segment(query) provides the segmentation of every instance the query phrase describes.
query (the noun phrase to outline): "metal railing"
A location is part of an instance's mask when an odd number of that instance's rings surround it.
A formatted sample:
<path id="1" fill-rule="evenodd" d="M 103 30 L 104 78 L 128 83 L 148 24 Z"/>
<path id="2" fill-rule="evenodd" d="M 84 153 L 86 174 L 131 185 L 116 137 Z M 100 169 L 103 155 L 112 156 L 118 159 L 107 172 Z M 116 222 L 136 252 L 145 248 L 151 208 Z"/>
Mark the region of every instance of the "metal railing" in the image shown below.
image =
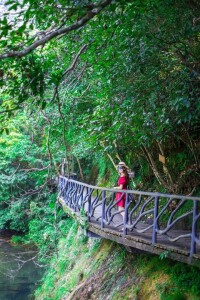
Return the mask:
<path id="1" fill-rule="evenodd" d="M 84 211 L 87 217 L 88 222 L 100 223 L 101 228 L 107 227 L 122 232 L 122 236 L 131 235 L 136 235 L 145 239 L 151 238 L 151 245 L 160 244 L 166 244 L 169 246 L 183 248 L 183 250 L 189 251 L 191 257 L 195 254 L 200 254 L 200 197 L 195 197 L 185 196 L 129 190 L 118 190 L 93 186 L 60 176 L 58 185 L 59 197 L 63 199 L 68 207 L 72 210 L 80 214 Z M 123 211 L 119 211 L 116 204 L 123 198 L 125 196 L 125 207 Z M 116 193 L 121 192 L 120 199 L 116 201 Z"/>

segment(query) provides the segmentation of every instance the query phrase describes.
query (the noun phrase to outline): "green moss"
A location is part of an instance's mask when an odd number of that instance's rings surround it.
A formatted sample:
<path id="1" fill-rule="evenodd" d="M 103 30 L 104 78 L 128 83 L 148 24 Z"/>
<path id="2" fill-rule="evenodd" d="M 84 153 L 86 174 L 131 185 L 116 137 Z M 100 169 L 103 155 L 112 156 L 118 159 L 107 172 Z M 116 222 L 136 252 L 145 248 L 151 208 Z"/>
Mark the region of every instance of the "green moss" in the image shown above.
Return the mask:
<path id="1" fill-rule="evenodd" d="M 101 255 L 101 259 L 98 259 L 99 253 L 98 249 L 101 247 L 100 242 L 93 240 L 89 243 L 87 238 L 83 237 L 83 233 L 79 227 L 78 229 L 77 223 L 74 222 L 73 226 L 72 226 L 66 239 L 61 239 L 58 246 L 58 255 L 57 259 L 53 259 L 49 268 L 43 280 L 42 286 L 36 291 L 36 299 L 45 299 L 45 297 L 51 297 L 52 294 L 54 298 L 50 299 L 61 299 L 62 295 L 66 294 L 72 291 L 75 286 L 77 285 L 80 280 L 80 270 L 84 269 L 84 275 L 89 276 L 91 272 L 98 268 L 99 264 L 98 262 L 102 260 L 105 256 L 105 252 Z M 92 256 L 96 256 L 97 259 L 93 259 L 93 262 L 88 259 Z"/>
<path id="2" fill-rule="evenodd" d="M 178 292 L 173 293 L 169 295 L 168 295 L 165 293 L 164 292 L 161 296 L 161 300 L 185 300 L 187 299 L 186 296 L 181 293 L 182 292 L 176 291 Z"/>
<path id="3" fill-rule="evenodd" d="M 124 247 L 108 240 L 101 240 L 84 237 L 84 230 L 80 228 L 76 222 L 73 222 L 67 237 L 60 240 L 58 247 L 58 256 L 53 258 L 41 286 L 36 293 L 36 300 L 47 300 L 49 299 L 60 300 L 74 292 L 76 294 L 73 299 L 79 299 L 79 285 L 81 285 L 82 292 L 87 294 L 93 285 L 95 289 L 91 291 L 96 299 L 104 299 L 108 294 L 111 300 L 124 300 L 133 299 L 137 295 L 143 299 L 143 286 L 145 282 L 145 288 L 151 286 L 154 292 L 159 297 L 155 299 L 164 300 L 164 299 L 173 300 L 188 299 L 197 300 L 200 295 L 200 282 L 199 269 L 165 259 L 161 260 L 158 256 L 142 255 L 134 255 L 127 252 Z"/>

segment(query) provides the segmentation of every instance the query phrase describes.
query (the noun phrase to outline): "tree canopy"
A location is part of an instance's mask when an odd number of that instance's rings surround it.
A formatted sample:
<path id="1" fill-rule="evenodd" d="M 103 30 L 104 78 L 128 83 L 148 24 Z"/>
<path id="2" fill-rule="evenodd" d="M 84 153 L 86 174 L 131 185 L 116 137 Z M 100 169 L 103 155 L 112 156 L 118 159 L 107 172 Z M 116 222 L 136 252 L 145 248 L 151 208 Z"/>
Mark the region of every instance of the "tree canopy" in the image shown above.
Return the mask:
<path id="1" fill-rule="evenodd" d="M 0 150 L 2 159 L 0 163 L 2 188 L 0 192 L 2 205 L 11 213 L 0 217 L 2 226 L 8 226 L 12 223 L 14 211 L 10 208 L 25 206 L 25 212 L 29 218 L 34 203 L 40 206 L 41 198 L 48 203 L 52 190 L 51 182 L 60 171 L 60 164 L 65 163 L 67 172 L 76 172 L 81 179 L 92 183 L 113 185 L 116 178 L 114 165 L 119 160 L 125 161 L 136 174 L 134 185 L 137 189 L 159 190 L 174 193 L 199 193 L 199 173 L 200 53 L 199 45 L 200 39 L 200 3 L 196 0 L 180 0 L 90 1 L 73 0 L 69 1 L 11 1 L 4 2 L 0 25 L 0 109 L 1 131 Z"/>

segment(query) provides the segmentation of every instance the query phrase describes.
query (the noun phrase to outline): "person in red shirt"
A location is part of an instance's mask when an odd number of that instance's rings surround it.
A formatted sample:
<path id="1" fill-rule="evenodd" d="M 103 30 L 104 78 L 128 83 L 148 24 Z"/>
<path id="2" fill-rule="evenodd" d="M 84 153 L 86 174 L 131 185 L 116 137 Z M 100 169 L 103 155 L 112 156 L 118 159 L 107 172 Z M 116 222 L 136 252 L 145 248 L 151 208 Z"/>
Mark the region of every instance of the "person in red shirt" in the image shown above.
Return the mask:
<path id="1" fill-rule="evenodd" d="M 114 188 L 118 189 L 122 190 L 122 189 L 126 190 L 128 187 L 129 181 L 128 168 L 124 162 L 119 162 L 118 167 L 119 176 L 118 181 L 118 186 Z M 116 201 L 120 200 L 116 204 L 118 207 L 119 211 L 120 211 L 123 218 L 124 218 L 124 211 L 123 211 L 125 207 L 126 194 L 122 195 L 124 194 L 122 192 L 118 192 L 116 195 Z"/>

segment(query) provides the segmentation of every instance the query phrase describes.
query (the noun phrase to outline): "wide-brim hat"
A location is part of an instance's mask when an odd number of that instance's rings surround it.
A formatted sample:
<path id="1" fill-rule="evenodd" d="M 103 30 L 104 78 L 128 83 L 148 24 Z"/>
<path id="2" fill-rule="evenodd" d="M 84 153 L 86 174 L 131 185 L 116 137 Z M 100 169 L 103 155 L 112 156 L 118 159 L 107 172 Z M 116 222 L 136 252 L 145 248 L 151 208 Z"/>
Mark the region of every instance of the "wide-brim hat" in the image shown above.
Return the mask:
<path id="1" fill-rule="evenodd" d="M 126 168 L 127 170 L 128 168 L 128 166 L 124 163 L 126 162 L 122 162 L 122 161 L 118 163 L 118 167 L 121 166 Z"/>

